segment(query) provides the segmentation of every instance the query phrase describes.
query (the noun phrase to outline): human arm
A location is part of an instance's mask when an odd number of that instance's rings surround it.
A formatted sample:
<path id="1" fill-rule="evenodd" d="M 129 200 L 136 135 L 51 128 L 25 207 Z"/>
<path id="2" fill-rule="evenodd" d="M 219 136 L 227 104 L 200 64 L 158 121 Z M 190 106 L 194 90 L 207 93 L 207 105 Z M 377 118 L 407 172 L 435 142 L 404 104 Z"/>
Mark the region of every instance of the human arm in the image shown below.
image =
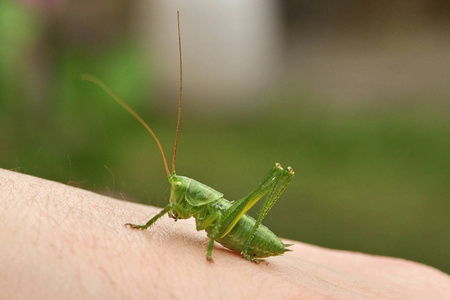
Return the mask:
<path id="1" fill-rule="evenodd" d="M 158 208 L 118 200 L 51 181 L 0 169 L 0 290 L 3 298 L 51 299 L 58 298 L 72 299 L 89 298 L 103 299 L 176 298 L 222 298 L 239 299 L 243 298 L 360 299 L 374 298 L 391 299 L 443 299 L 450 294 L 450 280 L 449 276 L 433 268 L 405 260 L 321 248 L 293 241 L 292 252 L 268 259 L 269 265 L 251 263 L 217 244 L 213 252 L 214 263 L 207 262 L 205 256 L 208 240 L 204 232 L 197 232 L 193 220 L 181 220 L 176 223 L 165 216 L 146 231 L 133 230 L 122 225 L 128 222 L 142 223 L 158 212 Z"/>

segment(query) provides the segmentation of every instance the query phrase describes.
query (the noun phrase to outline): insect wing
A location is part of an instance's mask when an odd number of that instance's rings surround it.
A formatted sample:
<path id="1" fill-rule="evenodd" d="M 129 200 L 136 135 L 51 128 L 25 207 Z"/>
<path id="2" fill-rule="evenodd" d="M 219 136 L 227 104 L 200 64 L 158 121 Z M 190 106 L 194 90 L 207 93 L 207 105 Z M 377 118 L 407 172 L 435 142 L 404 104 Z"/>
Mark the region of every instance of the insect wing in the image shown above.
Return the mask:
<path id="1" fill-rule="evenodd" d="M 188 185 L 186 189 L 185 199 L 190 205 L 195 206 L 201 206 L 213 202 L 222 198 L 223 194 L 206 185 L 201 183 L 194 180 L 191 180 Z"/>

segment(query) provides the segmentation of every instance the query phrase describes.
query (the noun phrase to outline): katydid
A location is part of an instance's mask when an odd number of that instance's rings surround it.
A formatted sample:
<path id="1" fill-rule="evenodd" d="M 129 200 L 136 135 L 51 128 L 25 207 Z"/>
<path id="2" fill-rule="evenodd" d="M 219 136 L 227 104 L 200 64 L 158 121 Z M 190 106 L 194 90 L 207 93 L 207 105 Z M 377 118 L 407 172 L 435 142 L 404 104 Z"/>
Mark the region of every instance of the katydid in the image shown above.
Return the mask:
<path id="1" fill-rule="evenodd" d="M 212 252 L 215 241 L 227 248 L 240 254 L 246 259 L 258 263 L 265 257 L 281 255 L 287 251 L 292 251 L 286 248 L 291 245 L 285 244 L 271 231 L 261 223 L 264 218 L 293 178 L 295 172 L 289 167 L 284 170 L 278 162 L 273 166 L 255 189 L 242 199 L 235 201 L 226 200 L 223 194 L 206 185 L 188 177 L 177 175 L 175 171 L 175 163 L 181 112 L 182 86 L 182 63 L 179 13 L 177 14 L 178 24 L 180 70 L 180 91 L 177 128 L 172 163 L 172 171 L 170 172 L 164 152 L 156 135 L 137 113 L 132 109 L 108 87 L 98 79 L 90 75 L 82 75 L 83 79 L 88 80 L 100 86 L 140 122 L 154 138 L 162 155 L 165 168 L 171 188 L 170 200 L 168 205 L 146 223 L 142 225 L 128 223 L 124 225 L 136 229 L 146 229 L 167 213 L 169 217 L 175 220 L 195 217 L 197 231 L 205 230 L 209 239 L 206 257 L 208 261 L 212 261 Z M 263 203 L 256 220 L 245 213 L 264 196 L 268 196 Z"/>

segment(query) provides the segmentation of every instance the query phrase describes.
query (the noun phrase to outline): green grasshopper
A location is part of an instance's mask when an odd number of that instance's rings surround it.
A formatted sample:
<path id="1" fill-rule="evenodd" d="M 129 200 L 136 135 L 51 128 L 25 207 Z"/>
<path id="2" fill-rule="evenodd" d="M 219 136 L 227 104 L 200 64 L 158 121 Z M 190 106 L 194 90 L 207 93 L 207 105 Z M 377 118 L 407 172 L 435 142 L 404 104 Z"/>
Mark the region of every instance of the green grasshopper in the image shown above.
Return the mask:
<path id="1" fill-rule="evenodd" d="M 82 78 L 93 82 L 101 87 L 109 94 L 142 124 L 151 134 L 155 140 L 162 155 L 169 182 L 171 186 L 171 191 L 169 204 L 145 224 L 141 225 L 128 223 L 124 225 L 136 229 L 146 229 L 167 213 L 169 217 L 175 220 L 195 217 L 197 231 L 206 230 L 209 240 L 206 257 L 208 261 L 212 261 L 212 252 L 215 240 L 227 248 L 240 254 L 246 259 L 258 263 L 263 260 L 261 258 L 280 255 L 291 250 L 286 248 L 291 244 L 285 244 L 271 231 L 265 226 L 261 224 L 264 218 L 293 178 L 294 172 L 292 168 L 283 169 L 277 162 L 270 170 L 256 188 L 246 196 L 239 200 L 235 201 L 226 200 L 221 193 L 206 185 L 188 177 L 177 175 L 175 171 L 175 163 L 181 112 L 182 80 L 182 65 L 180 25 L 178 12 L 178 28 L 180 59 L 180 93 L 178 113 L 178 120 L 172 164 L 172 172 L 169 171 L 165 154 L 159 141 L 155 134 L 136 112 L 132 109 L 108 87 L 98 79 L 90 75 L 83 75 Z M 245 214 L 253 205 L 267 195 L 256 220 Z"/>

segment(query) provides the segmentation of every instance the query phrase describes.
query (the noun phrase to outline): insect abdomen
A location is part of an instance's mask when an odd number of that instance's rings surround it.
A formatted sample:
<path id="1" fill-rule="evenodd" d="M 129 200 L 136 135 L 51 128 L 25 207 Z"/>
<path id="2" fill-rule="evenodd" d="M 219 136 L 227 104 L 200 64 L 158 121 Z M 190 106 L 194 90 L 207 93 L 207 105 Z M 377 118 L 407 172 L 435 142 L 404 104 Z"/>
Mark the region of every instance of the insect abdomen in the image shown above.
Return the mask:
<path id="1" fill-rule="evenodd" d="M 280 255 L 287 251 L 290 251 L 282 241 L 271 231 L 265 225 L 261 225 L 256 232 L 247 252 L 251 256 L 259 258 Z M 216 240 L 225 247 L 240 254 L 256 221 L 251 217 L 247 215 L 243 215 L 241 219 L 236 224 L 227 235 Z"/>

